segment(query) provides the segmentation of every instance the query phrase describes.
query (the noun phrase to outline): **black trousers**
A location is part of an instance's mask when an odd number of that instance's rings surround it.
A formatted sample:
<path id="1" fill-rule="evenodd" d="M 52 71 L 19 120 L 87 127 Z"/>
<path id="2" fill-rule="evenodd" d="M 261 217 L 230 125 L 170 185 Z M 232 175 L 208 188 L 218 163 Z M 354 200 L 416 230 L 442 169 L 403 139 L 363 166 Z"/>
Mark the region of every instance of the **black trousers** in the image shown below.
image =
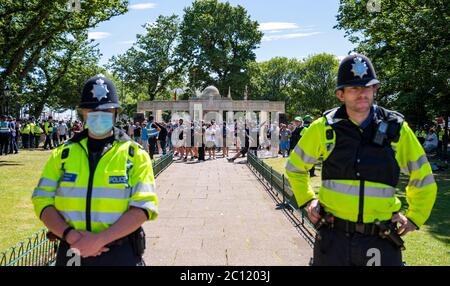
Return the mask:
<path id="1" fill-rule="evenodd" d="M 160 139 L 160 141 L 159 139 L 162 150 L 163 153 L 161 154 L 166 155 L 166 139 Z"/>
<path id="2" fill-rule="evenodd" d="M 29 147 L 29 143 L 30 135 L 28 134 L 22 134 L 22 144 L 24 149 L 28 149 Z"/>
<path id="3" fill-rule="evenodd" d="M 248 151 L 250 149 L 247 147 L 242 148 L 240 150 L 240 154 L 244 157 Z"/>
<path id="4" fill-rule="evenodd" d="M 40 139 L 41 135 L 34 135 L 34 148 L 38 148 L 39 146 Z"/>
<path id="5" fill-rule="evenodd" d="M 52 134 L 52 139 L 53 147 L 57 148 L 55 147 L 59 146 L 60 142 L 59 144 L 59 136 L 56 134 Z"/>
<path id="6" fill-rule="evenodd" d="M 401 249 L 387 239 L 384 239 L 377 235 L 363 235 L 358 233 L 348 234 L 342 231 L 323 227 L 319 232 L 321 238 L 316 237 L 314 248 L 313 266 L 403 266 Z"/>
<path id="7" fill-rule="evenodd" d="M 45 137 L 44 149 L 47 149 L 47 147 L 52 148 L 53 148 L 51 140 L 51 134 L 46 134 Z"/>
<path id="8" fill-rule="evenodd" d="M 56 262 L 56 266 L 146 266 L 142 258 L 134 253 L 130 242 L 127 242 L 120 245 L 111 246 L 108 251 L 99 256 L 95 257 L 81 258 L 78 261 L 73 252 L 68 250 L 70 249 L 68 244 L 64 242 L 61 242 L 57 253 Z M 76 263 L 79 261 L 79 264 Z"/>
<path id="9" fill-rule="evenodd" d="M 4 153 L 5 154 L 9 153 L 8 152 L 9 142 L 9 133 L 0 133 L 0 155 Z"/>
<path id="10" fill-rule="evenodd" d="M 198 160 L 206 161 L 205 160 L 205 144 L 200 144 L 202 145 L 198 147 L 198 156 L 199 156 Z"/>
<path id="11" fill-rule="evenodd" d="M 149 149 L 149 154 L 151 159 L 153 159 L 153 155 L 155 154 L 157 146 L 157 141 L 156 137 L 153 137 L 148 139 Z"/>

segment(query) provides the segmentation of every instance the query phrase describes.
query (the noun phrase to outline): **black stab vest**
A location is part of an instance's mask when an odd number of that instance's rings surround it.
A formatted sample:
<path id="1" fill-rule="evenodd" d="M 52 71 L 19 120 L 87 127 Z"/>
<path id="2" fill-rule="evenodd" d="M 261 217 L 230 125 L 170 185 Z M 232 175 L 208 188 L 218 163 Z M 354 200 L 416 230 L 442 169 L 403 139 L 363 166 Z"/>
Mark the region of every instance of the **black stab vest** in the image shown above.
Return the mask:
<path id="1" fill-rule="evenodd" d="M 397 142 L 399 138 L 401 126 L 404 120 L 401 114 L 377 106 L 374 111 L 372 122 L 361 132 L 358 126 L 349 120 L 344 106 L 325 112 L 324 116 L 327 118 L 327 123 L 334 131 L 336 138 L 336 142 L 333 151 L 323 163 L 322 174 L 322 180 L 361 180 L 382 183 L 396 188 L 399 180 L 400 169 L 395 158 L 395 152 L 391 146 L 391 142 Z M 381 120 L 388 123 L 387 135 L 382 146 L 374 143 L 373 140 Z"/>

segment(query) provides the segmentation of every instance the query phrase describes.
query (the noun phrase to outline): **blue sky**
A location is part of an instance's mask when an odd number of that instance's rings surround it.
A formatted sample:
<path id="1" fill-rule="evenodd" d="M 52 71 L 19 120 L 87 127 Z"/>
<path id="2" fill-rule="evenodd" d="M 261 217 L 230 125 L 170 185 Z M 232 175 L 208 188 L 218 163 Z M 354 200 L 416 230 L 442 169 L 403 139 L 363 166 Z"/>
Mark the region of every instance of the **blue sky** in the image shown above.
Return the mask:
<path id="1" fill-rule="evenodd" d="M 258 62 L 265 61 L 277 56 L 293 58 L 303 58 L 309 55 L 325 52 L 341 57 L 346 55 L 354 46 L 344 36 L 344 32 L 333 28 L 336 23 L 336 17 L 339 5 L 339 0 L 322 0 L 318 1 L 308 0 L 280 0 L 274 1 L 252 0 L 228 0 L 233 5 L 240 5 L 246 8 L 252 19 L 260 23 L 260 28 L 266 35 L 256 53 Z M 193 0 L 130 0 L 129 11 L 124 15 L 112 18 L 110 21 L 102 23 L 90 31 L 89 36 L 99 43 L 100 50 L 103 55 L 99 64 L 105 64 L 114 55 L 121 54 L 131 47 L 136 35 L 144 31 L 142 25 L 148 22 L 153 22 L 160 15 L 182 15 L 184 7 L 190 6 Z"/>

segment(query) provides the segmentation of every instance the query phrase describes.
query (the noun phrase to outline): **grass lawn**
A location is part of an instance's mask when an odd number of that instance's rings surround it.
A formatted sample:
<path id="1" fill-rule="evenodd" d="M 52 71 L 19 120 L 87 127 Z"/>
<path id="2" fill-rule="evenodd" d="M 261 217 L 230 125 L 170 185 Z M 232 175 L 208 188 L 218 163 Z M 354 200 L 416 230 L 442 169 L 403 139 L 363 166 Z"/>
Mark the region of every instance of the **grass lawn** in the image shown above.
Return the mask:
<path id="1" fill-rule="evenodd" d="M 426 224 L 418 231 L 408 234 L 405 238 L 406 251 L 402 252 L 407 265 L 415 265 L 419 266 L 432 265 L 450 265 L 450 170 L 444 172 L 440 171 L 435 173 L 435 178 L 438 185 L 438 192 L 436 202 L 430 217 Z M 284 166 L 287 158 L 277 158 L 273 159 L 268 159 L 264 160 L 267 164 L 280 173 L 284 173 Z M 403 204 L 403 208 L 407 207 L 405 195 L 405 187 L 407 183 L 407 177 L 402 177 L 397 195 L 401 200 Z M 320 166 L 316 166 L 316 173 L 318 176 L 311 179 L 312 186 L 317 192 L 320 186 Z"/>
<path id="2" fill-rule="evenodd" d="M 0 205 L 0 251 L 5 250 L 9 247 L 26 238 L 44 226 L 35 215 L 31 201 L 31 197 L 33 190 L 37 185 L 44 166 L 52 151 L 35 150 L 33 151 L 22 151 L 17 155 L 0 156 L 0 198 L 2 202 Z"/>

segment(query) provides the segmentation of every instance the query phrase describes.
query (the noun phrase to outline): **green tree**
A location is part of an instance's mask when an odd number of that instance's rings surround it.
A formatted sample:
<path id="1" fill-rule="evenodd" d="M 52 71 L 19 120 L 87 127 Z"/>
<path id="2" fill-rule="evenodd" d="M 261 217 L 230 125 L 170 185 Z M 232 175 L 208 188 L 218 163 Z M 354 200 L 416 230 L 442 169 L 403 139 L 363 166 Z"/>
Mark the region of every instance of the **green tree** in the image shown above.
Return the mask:
<path id="1" fill-rule="evenodd" d="M 293 106 L 297 110 L 318 115 L 322 114 L 325 111 L 334 107 L 339 104 L 334 92 L 336 85 L 337 72 L 339 63 L 336 57 L 330 54 L 317 54 L 306 59 L 303 65 L 300 79 L 295 82 L 295 87 L 298 91 L 298 98 L 295 98 Z"/>
<path id="2" fill-rule="evenodd" d="M 259 45 L 263 35 L 258 29 L 258 23 L 252 20 L 243 6 L 234 7 L 229 2 L 224 3 L 217 0 L 197 0 L 191 6 L 184 9 L 184 16 L 181 25 L 181 42 L 178 48 L 178 53 L 188 71 L 189 84 L 193 88 L 200 88 L 209 85 L 216 85 L 221 93 L 226 95 L 230 86 L 234 94 L 243 95 L 246 86 L 249 82 L 247 71 L 249 63 L 254 62 L 256 57 L 254 51 Z"/>
<path id="3" fill-rule="evenodd" d="M 121 55 L 112 57 L 109 62 L 108 68 L 127 86 L 132 88 L 138 94 L 145 91 L 147 97 L 144 99 L 151 100 L 167 97 L 169 88 L 173 82 L 179 80 L 182 70 L 175 52 L 176 45 L 178 41 L 179 21 L 177 15 L 173 15 L 168 17 L 160 15 L 154 23 L 145 25 L 146 30 L 146 34 L 137 35 L 137 42 L 125 53 Z"/>
<path id="4" fill-rule="evenodd" d="M 250 78 L 249 99 L 257 99 L 279 101 L 286 101 L 286 113 L 291 118 L 297 115 L 308 113 L 318 115 L 331 108 L 339 104 L 334 94 L 334 90 L 336 86 L 337 69 L 339 64 L 337 59 L 334 55 L 328 54 L 319 54 L 302 60 L 277 57 L 265 62 L 259 63 L 250 63 L 248 73 Z"/>
<path id="5" fill-rule="evenodd" d="M 298 99 L 298 91 L 295 87 L 296 83 L 300 80 L 302 74 L 303 64 L 300 60 L 281 57 L 277 57 L 268 61 L 259 63 L 254 62 L 249 65 L 248 73 L 250 78 L 249 91 L 249 99 L 254 99 L 280 101 L 285 101 L 287 113 L 290 117 L 294 115 L 298 112 L 298 103 L 294 100 Z"/>
<path id="6" fill-rule="evenodd" d="M 445 0 L 435 0 L 385 1 L 381 2 L 380 11 L 373 13 L 369 13 L 366 7 L 367 1 L 341 0 L 336 28 L 345 30 L 347 35 L 351 41 L 358 44 L 357 50 L 368 55 L 373 61 L 382 84 L 377 98 L 380 103 L 396 109 L 405 114 L 407 120 L 415 124 L 423 124 L 438 116 L 443 115 L 446 120 L 450 114 L 450 32 L 448 25 L 450 18 L 450 2 Z"/>
<path id="7" fill-rule="evenodd" d="M 39 0 L 21 1 L 5 0 L 0 2 L 0 87 L 3 88 L 7 82 L 14 86 L 15 95 L 21 93 L 27 77 L 50 47 L 57 48 L 59 42 L 71 37 L 90 28 L 94 28 L 99 23 L 126 12 L 128 1 L 113 0 L 81 1 L 81 11 L 77 12 L 67 8 L 68 0 Z"/>
<path id="8" fill-rule="evenodd" d="M 53 108 L 75 108 L 78 103 L 84 81 L 102 71 L 98 65 L 98 61 L 100 53 L 87 37 L 86 33 L 81 33 L 76 38 L 70 39 L 61 39 L 52 46 L 47 47 L 31 72 L 27 76 L 23 88 L 24 92 L 20 98 L 22 105 L 27 103 L 32 115 L 39 116 L 46 105 Z"/>

